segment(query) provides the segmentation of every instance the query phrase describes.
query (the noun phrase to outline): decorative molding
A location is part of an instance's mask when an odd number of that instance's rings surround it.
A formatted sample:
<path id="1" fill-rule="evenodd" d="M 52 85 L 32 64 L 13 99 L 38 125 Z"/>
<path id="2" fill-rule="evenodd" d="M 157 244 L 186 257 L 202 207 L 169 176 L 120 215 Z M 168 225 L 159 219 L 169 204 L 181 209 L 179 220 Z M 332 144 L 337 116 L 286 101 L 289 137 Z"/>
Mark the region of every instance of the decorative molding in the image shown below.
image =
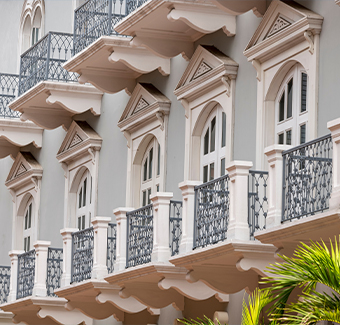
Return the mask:
<path id="1" fill-rule="evenodd" d="M 279 16 L 273 24 L 266 36 L 265 39 L 270 37 L 284 29 L 291 25 L 291 23 L 287 20 L 281 16 Z"/>
<path id="2" fill-rule="evenodd" d="M 199 97 L 204 96 L 213 89 L 222 84 L 226 89 L 227 96 L 230 96 L 231 90 L 230 88 L 231 84 L 229 80 L 237 78 L 236 77 L 238 69 L 238 64 L 216 48 L 212 46 L 199 45 L 194 54 L 180 80 L 174 92 L 179 101 L 185 99 L 188 103 Z M 182 102 L 182 105 L 186 108 L 186 104 Z M 188 112 L 186 112 L 186 116 L 188 119 Z M 203 62 L 205 66 L 201 66 Z"/>
<path id="3" fill-rule="evenodd" d="M 127 141 L 127 147 L 130 148 L 131 148 L 131 134 L 129 132 L 125 131 L 123 131 L 123 134 Z"/>
<path id="4" fill-rule="evenodd" d="M 167 97 L 151 84 L 139 83 L 135 88 L 127 105 L 118 123 L 119 127 L 128 141 L 128 148 L 131 144 L 131 139 L 125 135 L 125 131 L 130 133 L 138 128 L 157 120 L 161 123 L 160 127 L 163 132 L 164 128 L 164 116 L 169 114 L 171 102 Z M 136 111 L 137 106 L 142 107 Z"/>
<path id="5" fill-rule="evenodd" d="M 321 32 L 323 17 L 316 13 L 302 6 L 295 2 L 285 2 L 277 0 L 273 0 L 269 6 L 261 22 L 244 51 L 244 55 L 248 58 L 248 61 L 258 60 L 261 64 L 266 61 L 289 49 L 306 40 L 311 45 L 309 49 L 311 53 L 314 51 L 313 38 L 311 32 L 315 35 Z"/>
<path id="6" fill-rule="evenodd" d="M 27 171 L 26 167 L 21 163 L 15 175 L 15 177 L 17 177 L 21 175 L 22 174 Z"/>
<path id="7" fill-rule="evenodd" d="M 95 164 L 95 151 L 100 150 L 102 142 L 102 138 L 85 122 L 81 121 L 73 121 L 71 125 L 57 154 L 57 158 L 60 163 L 64 163 L 68 164 L 70 162 L 85 154 L 90 155 L 93 164 Z"/>
<path id="8" fill-rule="evenodd" d="M 35 187 L 35 190 L 37 193 L 38 189 L 40 189 L 39 179 L 36 177 L 31 177 L 31 180 Z"/>
<path id="9" fill-rule="evenodd" d="M 190 110 L 189 104 L 187 100 L 185 99 L 181 99 L 181 103 L 185 110 L 185 117 L 188 119 L 189 118 Z"/>
<path id="10" fill-rule="evenodd" d="M 309 51 L 313 56 L 314 50 L 314 36 L 312 32 L 308 30 L 304 34 L 304 36 L 306 40 L 309 44 Z"/>
<path id="11" fill-rule="evenodd" d="M 255 59 L 253 61 L 252 59 L 252 64 L 255 69 L 257 73 L 257 76 L 256 77 L 258 81 L 261 81 L 261 65 L 259 61 Z"/>

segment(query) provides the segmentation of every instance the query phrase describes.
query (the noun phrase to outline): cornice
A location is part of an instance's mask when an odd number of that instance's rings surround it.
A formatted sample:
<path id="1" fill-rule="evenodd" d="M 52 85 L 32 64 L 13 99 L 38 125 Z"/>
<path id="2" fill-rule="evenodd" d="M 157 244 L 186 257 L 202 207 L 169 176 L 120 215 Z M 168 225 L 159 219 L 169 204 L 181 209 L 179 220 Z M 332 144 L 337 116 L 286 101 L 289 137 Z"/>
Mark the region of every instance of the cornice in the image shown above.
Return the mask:
<path id="1" fill-rule="evenodd" d="M 27 184 L 31 184 L 30 183 L 34 186 L 36 185 L 32 180 L 33 177 L 41 178 L 43 174 L 43 170 L 39 169 L 30 169 L 22 174 L 6 182 L 5 181 L 5 186 L 9 189 L 16 191 L 18 190 Z"/>

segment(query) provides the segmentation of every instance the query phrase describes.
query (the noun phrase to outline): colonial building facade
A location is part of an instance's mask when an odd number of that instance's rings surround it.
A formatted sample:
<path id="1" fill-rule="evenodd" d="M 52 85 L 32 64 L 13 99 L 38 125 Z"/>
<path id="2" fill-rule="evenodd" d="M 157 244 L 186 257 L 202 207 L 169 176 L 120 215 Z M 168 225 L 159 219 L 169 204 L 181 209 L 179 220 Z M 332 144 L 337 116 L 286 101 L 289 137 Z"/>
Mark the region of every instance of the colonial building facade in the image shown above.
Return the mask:
<path id="1" fill-rule="evenodd" d="M 135 324 L 177 324 L 179 320 L 207 316 L 229 325 L 240 325 L 242 300 L 258 286 L 269 264 L 279 261 L 276 253 L 291 255 L 300 242 L 332 238 L 339 235 L 340 189 L 340 116 L 339 103 L 340 66 L 338 62 L 340 18 L 339 1 L 329 0 L 87 0 L 0 0 L 0 31 L 3 41 L 0 51 L 0 241 L 0 323 L 92 325 Z"/>

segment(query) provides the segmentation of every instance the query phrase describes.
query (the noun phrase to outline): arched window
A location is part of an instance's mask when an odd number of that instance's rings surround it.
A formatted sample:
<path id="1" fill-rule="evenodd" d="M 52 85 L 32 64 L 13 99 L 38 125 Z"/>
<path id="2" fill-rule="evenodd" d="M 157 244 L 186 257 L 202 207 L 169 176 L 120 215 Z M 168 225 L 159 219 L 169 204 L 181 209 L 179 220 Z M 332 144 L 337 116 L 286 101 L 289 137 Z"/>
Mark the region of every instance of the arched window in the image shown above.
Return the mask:
<path id="1" fill-rule="evenodd" d="M 289 72 L 285 78 L 279 91 L 276 99 L 275 108 L 275 127 L 276 143 L 281 144 L 293 145 L 295 146 L 307 142 L 308 114 L 307 92 L 308 86 L 308 76 L 300 64 L 296 64 Z"/>
<path id="2" fill-rule="evenodd" d="M 90 227 L 91 218 L 92 204 L 92 178 L 89 171 L 87 169 L 81 179 L 78 189 L 77 194 L 77 205 L 76 212 L 77 226 L 80 231 L 86 228 Z"/>
<path id="3" fill-rule="evenodd" d="M 41 38 L 41 30 L 42 14 L 40 8 L 38 7 L 35 12 L 33 19 L 31 37 L 31 46 L 32 46 L 39 41 L 38 40 Z"/>
<path id="4" fill-rule="evenodd" d="M 141 201 L 143 206 L 151 203 L 150 196 L 152 194 L 159 191 L 160 187 L 160 178 L 161 168 L 160 157 L 161 151 L 160 146 L 156 138 L 153 138 L 146 149 L 145 154 L 142 161 L 141 182 Z"/>
<path id="5" fill-rule="evenodd" d="M 33 201 L 34 200 L 30 199 L 25 210 L 24 216 L 23 227 L 24 246 L 23 248 L 25 252 L 29 251 L 31 248 L 31 240 L 33 233 L 33 229 L 32 224 L 33 218 L 32 214 L 33 210 L 32 204 L 33 206 Z"/>
<path id="6" fill-rule="evenodd" d="M 200 179 L 203 180 L 204 183 L 224 175 L 225 173 L 225 159 L 226 137 L 226 115 L 223 111 L 221 106 L 217 105 L 210 114 L 205 124 L 201 137 Z"/>

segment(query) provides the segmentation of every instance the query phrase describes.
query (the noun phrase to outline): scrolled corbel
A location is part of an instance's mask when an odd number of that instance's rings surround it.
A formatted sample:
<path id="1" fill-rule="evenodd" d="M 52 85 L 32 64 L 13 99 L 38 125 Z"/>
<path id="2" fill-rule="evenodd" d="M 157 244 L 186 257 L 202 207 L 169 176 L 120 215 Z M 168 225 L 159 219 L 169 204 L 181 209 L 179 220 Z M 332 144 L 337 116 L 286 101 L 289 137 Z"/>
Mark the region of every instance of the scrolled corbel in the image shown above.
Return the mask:
<path id="1" fill-rule="evenodd" d="M 95 163 L 95 153 L 93 148 L 89 148 L 88 151 L 90 155 L 92 160 L 92 164 L 94 165 Z"/>
<path id="2" fill-rule="evenodd" d="M 157 112 L 156 115 L 157 118 L 160 122 L 161 123 L 160 128 L 163 132 L 164 128 L 164 116 L 163 112 Z"/>
<path id="3" fill-rule="evenodd" d="M 309 44 L 309 51 L 312 55 L 314 52 L 314 36 L 312 32 L 310 31 L 305 31 L 304 34 L 304 36 L 306 40 Z"/>
<path id="4" fill-rule="evenodd" d="M 229 77 L 227 77 L 223 76 L 221 79 L 221 81 L 224 85 L 226 88 L 226 94 L 229 98 L 230 97 L 231 91 L 231 81 Z"/>
<path id="5" fill-rule="evenodd" d="M 259 61 L 255 59 L 253 61 L 252 59 L 252 64 L 255 69 L 257 73 L 257 77 L 256 77 L 258 81 L 261 81 L 261 66 Z"/>

